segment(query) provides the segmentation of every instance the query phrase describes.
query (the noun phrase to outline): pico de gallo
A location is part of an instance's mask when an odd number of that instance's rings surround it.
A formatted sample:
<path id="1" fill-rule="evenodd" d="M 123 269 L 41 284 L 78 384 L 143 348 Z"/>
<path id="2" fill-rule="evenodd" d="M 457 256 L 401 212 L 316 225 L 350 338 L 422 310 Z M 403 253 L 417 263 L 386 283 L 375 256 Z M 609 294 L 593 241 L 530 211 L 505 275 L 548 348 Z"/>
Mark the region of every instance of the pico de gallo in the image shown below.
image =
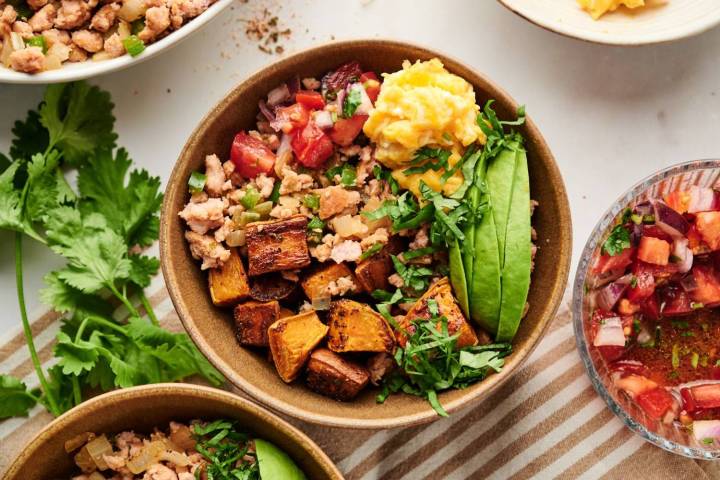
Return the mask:
<path id="1" fill-rule="evenodd" d="M 633 399 L 651 421 L 658 421 L 685 430 L 694 441 L 706 448 L 720 448 L 720 313 L 717 309 L 720 305 L 720 192 L 710 188 L 693 186 L 685 191 L 676 191 L 663 198 L 640 203 L 625 211 L 619 223 L 612 229 L 591 269 L 587 286 L 590 291 L 592 311 L 590 330 L 591 343 L 606 363 L 616 387 Z"/>

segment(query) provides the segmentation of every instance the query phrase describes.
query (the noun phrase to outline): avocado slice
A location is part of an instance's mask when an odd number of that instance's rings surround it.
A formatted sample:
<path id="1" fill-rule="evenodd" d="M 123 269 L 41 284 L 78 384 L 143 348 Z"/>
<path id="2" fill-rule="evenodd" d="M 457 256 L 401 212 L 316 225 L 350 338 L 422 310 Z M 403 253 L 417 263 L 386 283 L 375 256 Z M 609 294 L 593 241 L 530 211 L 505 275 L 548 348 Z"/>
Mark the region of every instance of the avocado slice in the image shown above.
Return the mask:
<path id="1" fill-rule="evenodd" d="M 306 480 L 306 476 L 288 455 L 273 444 L 267 441 L 260 439 L 255 439 L 255 446 L 261 480 Z"/>

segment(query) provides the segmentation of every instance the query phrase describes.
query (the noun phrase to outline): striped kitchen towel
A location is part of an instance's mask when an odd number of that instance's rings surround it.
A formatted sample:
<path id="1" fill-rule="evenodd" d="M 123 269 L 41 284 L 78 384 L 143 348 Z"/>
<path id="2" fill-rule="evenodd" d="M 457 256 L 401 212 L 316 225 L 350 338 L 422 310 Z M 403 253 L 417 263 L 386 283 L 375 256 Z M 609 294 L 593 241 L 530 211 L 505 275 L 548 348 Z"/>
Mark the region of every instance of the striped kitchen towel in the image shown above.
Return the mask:
<path id="1" fill-rule="evenodd" d="M 710 462 L 698 462 L 668 453 L 645 442 L 628 430 L 607 408 L 591 387 L 576 351 L 568 306 L 564 304 L 542 342 L 521 370 L 484 402 L 426 425 L 401 429 L 374 431 L 355 431 L 313 426 L 293 419 L 288 419 L 315 440 L 338 465 L 348 479 L 491 479 L 524 478 L 711 479 L 720 479 L 720 466 Z M 36 407 L 27 418 L 10 419 L 0 423 L 0 476 L 25 443 L 52 418 L 42 408 Z M 38 384 L 19 328 L 0 337 L 0 372 L 22 377 L 29 386 Z M 32 326 L 41 360 L 47 366 L 52 364 L 52 348 L 59 325 L 59 317 L 52 312 L 37 316 Z M 173 330 L 182 329 L 161 278 L 152 283 L 150 301 L 164 325 Z"/>

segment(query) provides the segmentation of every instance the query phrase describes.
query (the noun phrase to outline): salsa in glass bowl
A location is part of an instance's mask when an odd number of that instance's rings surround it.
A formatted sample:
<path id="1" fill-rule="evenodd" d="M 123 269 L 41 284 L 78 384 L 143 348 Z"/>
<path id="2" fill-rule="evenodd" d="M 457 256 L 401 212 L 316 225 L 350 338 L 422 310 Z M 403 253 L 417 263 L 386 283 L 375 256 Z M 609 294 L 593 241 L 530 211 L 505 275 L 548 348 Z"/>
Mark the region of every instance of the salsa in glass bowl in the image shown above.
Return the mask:
<path id="1" fill-rule="evenodd" d="M 573 307 L 575 332 L 579 350 L 594 386 L 610 407 L 629 427 L 654 444 L 671 451 L 695 458 L 720 459 L 720 188 L 720 161 L 710 160 L 686 163 L 666 169 L 637 184 L 614 204 L 596 227 L 585 248 L 578 268 L 574 289 Z"/>

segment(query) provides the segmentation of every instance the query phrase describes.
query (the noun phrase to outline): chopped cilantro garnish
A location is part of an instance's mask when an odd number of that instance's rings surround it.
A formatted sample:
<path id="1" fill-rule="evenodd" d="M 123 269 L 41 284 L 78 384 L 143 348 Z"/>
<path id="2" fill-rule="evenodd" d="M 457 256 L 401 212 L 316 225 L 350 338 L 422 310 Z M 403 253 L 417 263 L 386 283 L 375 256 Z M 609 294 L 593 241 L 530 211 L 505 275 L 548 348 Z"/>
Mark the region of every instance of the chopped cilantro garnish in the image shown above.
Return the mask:
<path id="1" fill-rule="evenodd" d="M 403 171 L 404 175 L 422 174 L 430 170 L 437 171 L 448 168 L 448 160 L 451 154 L 449 150 L 438 148 L 423 147 L 416 151 L 414 156 L 410 163 L 411 167 Z"/>
<path id="2" fill-rule="evenodd" d="M 280 181 L 276 181 L 273 186 L 273 189 L 269 198 L 269 200 L 273 202 L 275 205 L 279 201 L 280 193 L 281 182 Z"/>
<path id="3" fill-rule="evenodd" d="M 362 86 L 356 85 L 350 89 L 345 98 L 343 104 L 343 115 L 345 118 L 349 118 L 353 116 L 362 102 Z"/>
<path id="4" fill-rule="evenodd" d="M 381 243 L 376 243 L 360 255 L 360 260 L 364 260 L 371 257 L 372 256 L 379 252 L 383 248 L 383 244 Z"/>
<path id="5" fill-rule="evenodd" d="M 341 172 L 341 184 L 344 186 L 351 187 L 356 185 L 356 167 L 349 163 L 345 163 L 342 167 Z"/>
<path id="6" fill-rule="evenodd" d="M 319 195 L 315 194 L 307 194 L 303 199 L 303 204 L 308 208 L 314 211 L 318 210 L 320 205 L 320 199 Z"/>
<path id="7" fill-rule="evenodd" d="M 217 420 L 205 425 L 194 425 L 192 431 L 197 444 L 195 448 L 204 458 L 207 462 L 205 473 L 209 479 L 228 480 L 260 480 L 259 465 L 255 457 L 254 450 L 251 446 L 251 440 L 248 434 L 241 431 L 235 421 Z"/>
<path id="8" fill-rule="evenodd" d="M 410 250 L 402 253 L 402 256 L 405 261 L 410 261 L 410 260 L 434 253 L 437 248 L 430 246 L 429 247 L 419 248 L 421 249 Z"/>
<path id="9" fill-rule="evenodd" d="M 700 302 L 691 302 L 690 305 L 692 309 L 700 309 L 704 308 L 704 304 Z"/>
<path id="10" fill-rule="evenodd" d="M 384 169 L 379 165 L 375 165 L 373 168 L 373 175 L 376 179 L 385 181 L 389 184 L 391 191 L 392 195 L 397 195 L 400 189 L 398 184 L 396 180 L 392 176 L 392 171 Z"/>
<path id="11" fill-rule="evenodd" d="M 404 264 L 394 255 L 390 255 L 396 272 L 403 281 L 405 287 L 413 290 L 417 292 L 424 292 L 429 286 L 430 278 L 434 275 L 434 271 L 430 268 Z"/>
<path id="12" fill-rule="evenodd" d="M 712 445 L 715 441 L 715 439 L 713 438 L 705 438 L 702 440 L 703 444 L 708 445 Z"/>
<path id="13" fill-rule="evenodd" d="M 631 278 L 630 284 L 631 288 L 636 288 L 637 286 L 638 281 L 637 277 L 633 275 Z"/>
<path id="14" fill-rule="evenodd" d="M 608 238 L 604 243 L 602 249 L 605 253 L 611 256 L 615 256 L 620 254 L 626 249 L 631 247 L 630 235 L 627 229 L 622 225 L 616 225 Z"/>

